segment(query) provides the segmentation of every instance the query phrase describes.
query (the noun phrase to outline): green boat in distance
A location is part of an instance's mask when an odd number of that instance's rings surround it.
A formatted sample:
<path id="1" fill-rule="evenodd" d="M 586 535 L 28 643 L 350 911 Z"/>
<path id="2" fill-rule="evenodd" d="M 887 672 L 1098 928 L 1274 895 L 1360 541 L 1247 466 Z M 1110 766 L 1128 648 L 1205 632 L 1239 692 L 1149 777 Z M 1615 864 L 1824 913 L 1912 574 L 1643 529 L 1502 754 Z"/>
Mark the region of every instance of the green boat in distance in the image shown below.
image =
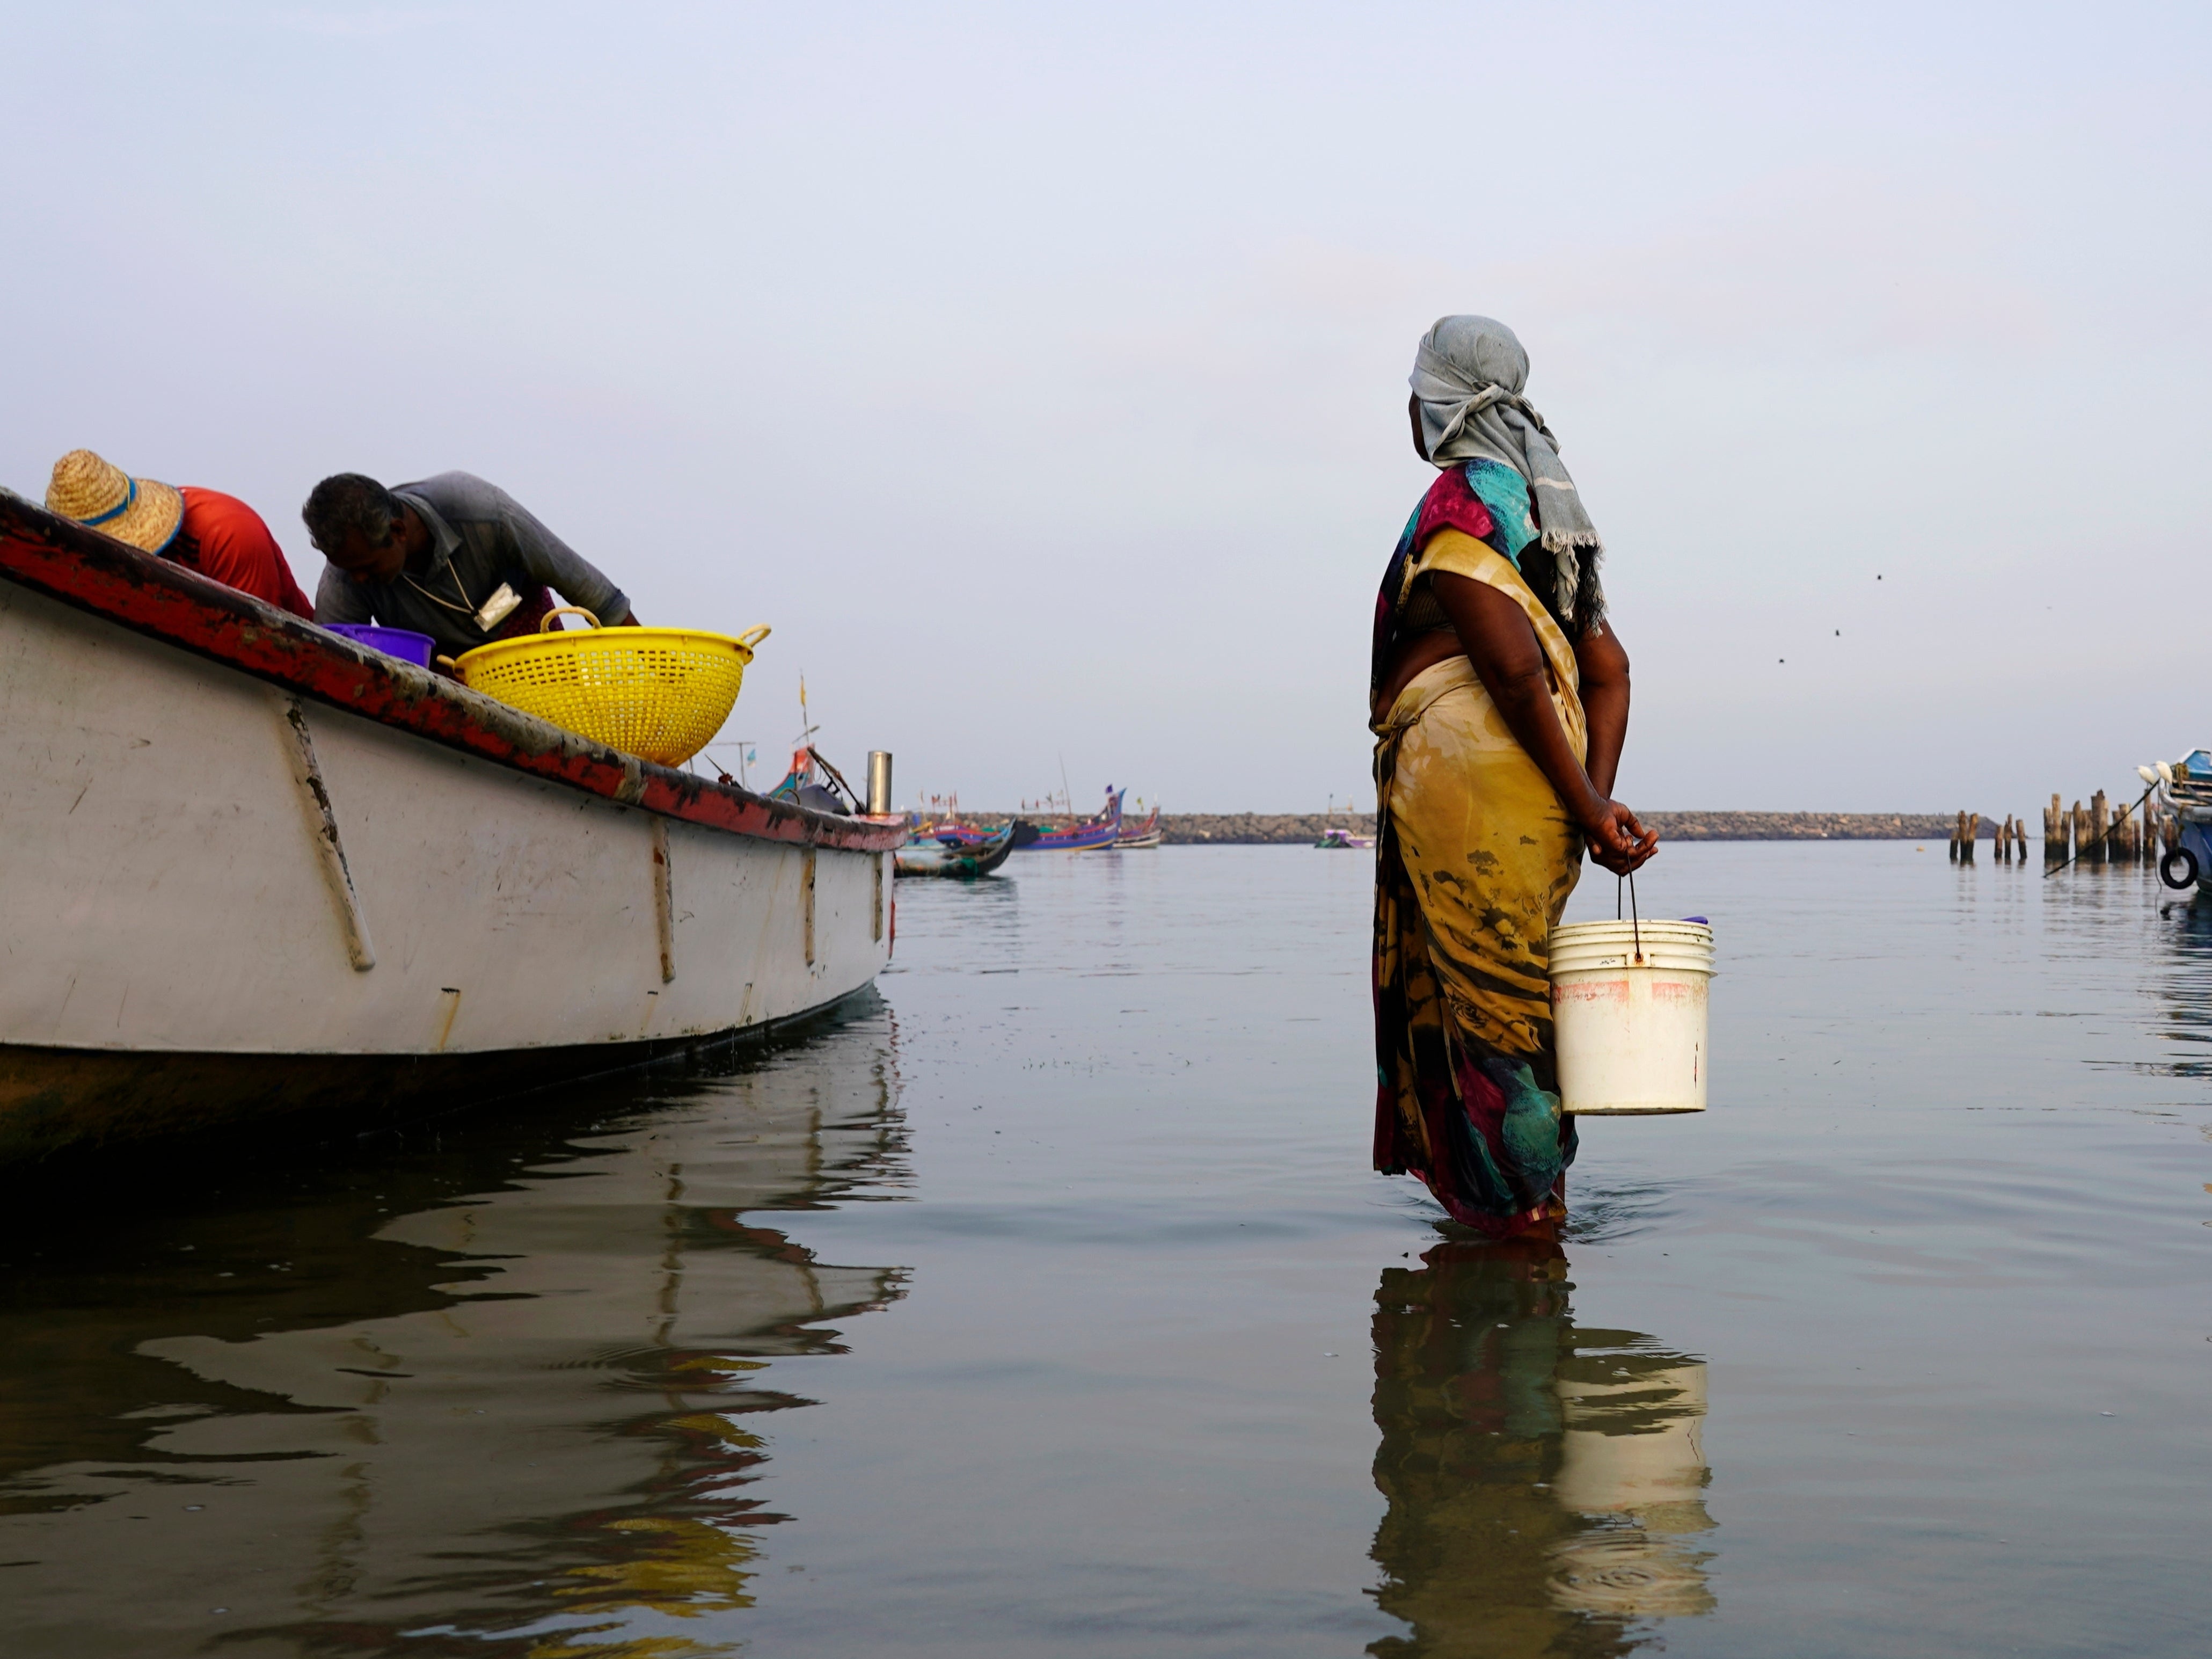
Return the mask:
<path id="1" fill-rule="evenodd" d="M 937 877 L 971 879 L 994 873 L 1006 861 L 1017 843 L 1016 827 L 1010 823 L 984 841 L 975 844 L 953 844 L 938 841 L 912 842 L 894 851 L 895 871 L 899 877 Z"/>

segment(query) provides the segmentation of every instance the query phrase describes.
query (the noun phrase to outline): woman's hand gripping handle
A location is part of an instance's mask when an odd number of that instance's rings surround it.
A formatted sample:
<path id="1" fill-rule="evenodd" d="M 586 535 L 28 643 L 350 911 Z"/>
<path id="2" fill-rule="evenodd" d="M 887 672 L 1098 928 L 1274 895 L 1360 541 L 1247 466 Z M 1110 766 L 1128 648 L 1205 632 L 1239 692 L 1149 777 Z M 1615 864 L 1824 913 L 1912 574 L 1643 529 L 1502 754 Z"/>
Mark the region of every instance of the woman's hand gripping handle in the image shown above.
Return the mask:
<path id="1" fill-rule="evenodd" d="M 1612 873 L 1623 877 L 1641 867 L 1656 852 L 1658 834 L 1644 827 L 1630 808 L 1617 801 L 1599 797 L 1595 799 L 1595 810 L 1578 817 L 1593 860 Z"/>

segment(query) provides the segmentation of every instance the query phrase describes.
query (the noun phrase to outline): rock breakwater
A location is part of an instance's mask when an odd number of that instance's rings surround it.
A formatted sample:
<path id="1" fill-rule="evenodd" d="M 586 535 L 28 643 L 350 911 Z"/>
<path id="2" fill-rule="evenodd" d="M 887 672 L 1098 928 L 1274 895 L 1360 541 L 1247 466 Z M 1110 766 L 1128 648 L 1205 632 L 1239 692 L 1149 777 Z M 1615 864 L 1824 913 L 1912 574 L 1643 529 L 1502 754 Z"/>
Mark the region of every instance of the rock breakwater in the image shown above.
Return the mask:
<path id="1" fill-rule="evenodd" d="M 1650 811 L 1640 815 L 1668 841 L 1861 840 L 1948 840 L 1954 820 L 1944 814 L 1718 811 Z M 1163 813 L 1161 826 L 1166 844 L 1267 845 L 1311 844 L 1328 828 L 1349 828 L 1356 834 L 1370 836 L 1375 831 L 1374 815 Z M 1045 825 L 1066 824 L 1067 818 L 1032 816 L 1032 821 Z M 1008 814 L 974 814 L 975 822 L 1000 822 Z M 1984 820 L 1982 837 L 1992 837 L 1995 826 Z"/>

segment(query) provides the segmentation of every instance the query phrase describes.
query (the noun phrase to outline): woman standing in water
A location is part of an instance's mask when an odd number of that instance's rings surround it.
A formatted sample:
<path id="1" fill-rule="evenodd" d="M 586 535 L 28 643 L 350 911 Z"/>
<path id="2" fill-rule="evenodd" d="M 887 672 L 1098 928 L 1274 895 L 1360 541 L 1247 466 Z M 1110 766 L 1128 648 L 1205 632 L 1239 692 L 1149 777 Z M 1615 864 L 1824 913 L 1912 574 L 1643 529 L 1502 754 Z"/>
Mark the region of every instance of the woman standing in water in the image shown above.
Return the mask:
<path id="1" fill-rule="evenodd" d="M 1626 875 L 1651 857 L 1658 838 L 1610 797 L 1629 714 L 1629 660 L 1607 621 L 1597 568 L 1602 546 L 1543 419 L 1522 396 L 1528 358 L 1510 328 L 1482 316 L 1441 319 L 1420 342 L 1411 380 L 1413 447 L 1441 472 L 1409 520 L 1385 574 L 1377 604 L 1370 684 L 1379 811 L 1374 971 L 1379 1085 L 1374 1163 L 1384 1173 L 1417 1172 L 1454 1218 L 1498 1237 L 1548 1227 L 1564 1216 L 1564 1171 L 1577 1150 L 1573 1121 L 1560 1113 L 1548 979 L 1548 939 L 1578 878 L 1584 848 L 1603 868 Z"/>

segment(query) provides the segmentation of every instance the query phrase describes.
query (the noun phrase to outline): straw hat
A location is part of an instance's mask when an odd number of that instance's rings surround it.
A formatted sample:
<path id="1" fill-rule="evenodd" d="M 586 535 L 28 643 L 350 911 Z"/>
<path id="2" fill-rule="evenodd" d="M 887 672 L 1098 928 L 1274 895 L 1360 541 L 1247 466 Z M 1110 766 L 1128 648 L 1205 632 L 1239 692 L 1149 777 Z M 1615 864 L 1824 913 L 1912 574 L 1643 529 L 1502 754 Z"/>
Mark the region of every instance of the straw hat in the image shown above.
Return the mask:
<path id="1" fill-rule="evenodd" d="M 149 479 L 133 478 L 90 450 L 77 448 L 55 463 L 46 497 L 46 508 L 151 553 L 160 553 L 175 538 L 185 511 L 181 494 L 175 487 Z"/>

